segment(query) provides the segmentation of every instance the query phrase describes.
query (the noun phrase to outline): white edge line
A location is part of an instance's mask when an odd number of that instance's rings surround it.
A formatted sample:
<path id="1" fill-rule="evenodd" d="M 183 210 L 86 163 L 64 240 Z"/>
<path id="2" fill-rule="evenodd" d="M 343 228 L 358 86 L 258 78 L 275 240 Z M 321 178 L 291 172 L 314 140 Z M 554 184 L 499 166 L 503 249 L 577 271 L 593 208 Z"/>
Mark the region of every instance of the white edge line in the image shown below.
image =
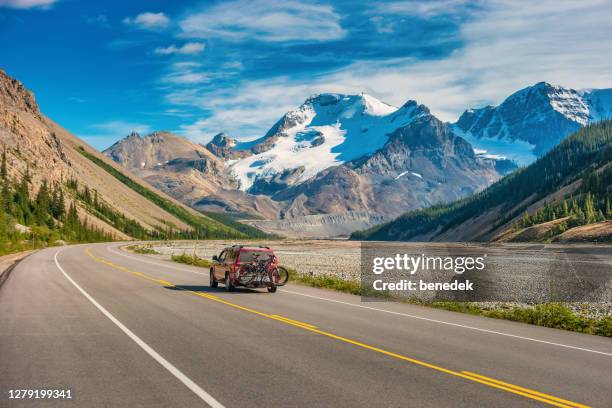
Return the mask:
<path id="1" fill-rule="evenodd" d="M 290 293 L 292 294 L 345 305 L 367 309 L 416 319 L 442 324 L 474 330 L 491 334 L 504 336 L 551 345 L 583 351 L 600 354 L 608 356 L 612 356 L 612 353 L 603 352 L 601 351 L 574 346 L 526 337 L 512 334 L 465 325 L 418 316 L 405 313 L 392 311 L 370 307 L 337 300 L 315 296 L 283 289 L 281 293 Z"/>
<path id="2" fill-rule="evenodd" d="M 558 343 L 517 335 L 465 325 L 425 317 L 387 310 L 336 300 L 292 291 L 284 288 L 281 292 L 315 299 L 330 302 L 391 314 L 425 321 L 468 329 L 486 333 L 504 336 L 534 342 L 581 351 L 589 352 L 612 357 L 612 353 Z M 106 246 L 109 252 L 143 262 L 160 266 L 166 266 L 158 262 L 154 262 L 147 260 L 141 259 L 141 257 L 131 256 L 110 250 L 110 247 Z M 176 267 L 172 265 L 166 265 L 173 269 L 185 271 L 197 274 L 209 275 L 184 268 Z"/>
<path id="3" fill-rule="evenodd" d="M 166 369 L 194 393 L 204 401 L 212 408 L 224 408 L 224 406 L 184 374 L 177 368 L 169 362 L 158 353 L 123 324 L 102 306 L 83 289 L 67 274 L 58 261 L 57 255 L 63 250 L 61 249 L 54 254 L 54 260 L 57 267 L 74 287 L 75 287 L 99 310 L 131 339 L 156 361 Z"/>

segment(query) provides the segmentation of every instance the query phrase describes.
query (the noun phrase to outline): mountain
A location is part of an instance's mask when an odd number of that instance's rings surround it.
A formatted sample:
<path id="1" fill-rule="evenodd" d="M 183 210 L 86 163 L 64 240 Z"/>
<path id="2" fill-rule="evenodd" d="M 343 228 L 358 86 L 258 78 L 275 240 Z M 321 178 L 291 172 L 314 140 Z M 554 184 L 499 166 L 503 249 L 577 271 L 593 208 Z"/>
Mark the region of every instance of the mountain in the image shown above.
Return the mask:
<path id="1" fill-rule="evenodd" d="M 120 140 L 105 150 L 103 154 L 120 164 L 150 184 L 180 201 L 194 208 L 205 211 L 238 215 L 247 215 L 247 218 L 277 218 L 279 213 L 279 205 L 273 202 L 268 197 L 251 195 L 238 189 L 238 183 L 227 167 L 225 160 L 216 156 L 203 146 L 169 132 L 156 132 L 143 136 L 133 133 Z"/>
<path id="2" fill-rule="evenodd" d="M 483 108 L 466 110 L 454 125 L 455 130 L 474 145 L 478 153 L 484 156 L 502 156 L 513 160 L 522 165 L 529 164 L 558 144 L 561 140 L 581 127 L 608 118 L 612 118 L 612 89 L 598 89 L 576 90 L 541 82 L 518 91 L 508 97 L 499 106 L 487 106 Z"/>
<path id="3" fill-rule="evenodd" d="M 406 213 L 393 221 L 352 235 L 352 239 L 414 241 L 467 241 L 578 240 L 612 240 L 612 121 L 606 120 L 580 129 L 534 163 L 505 177 L 481 192 L 451 203 Z"/>
<path id="4" fill-rule="evenodd" d="M 123 139 L 103 153 L 123 164 L 157 187 L 196 208 L 209 211 L 222 211 L 264 220 L 252 220 L 254 226 L 285 235 L 305 234 L 304 225 L 311 231 L 324 231 L 326 236 L 336 235 L 377 223 L 406 211 L 459 198 L 485 187 L 507 171 L 507 162 L 477 157 L 469 143 L 457 136 L 449 126 L 435 118 L 425 106 L 411 100 L 399 108 L 384 103 L 369 95 L 320 94 L 307 99 L 299 108 L 283 115 L 263 137 L 249 142 L 240 142 L 226 134 L 218 134 L 205 147 L 183 140 L 180 145 L 190 144 L 188 149 L 176 148 L 177 143 L 158 139 L 173 139 L 177 137 L 167 133 L 153 134 L 143 138 L 133 135 Z M 193 164 L 194 155 L 203 156 L 202 149 L 208 152 L 205 170 Z M 208 189 L 197 187 L 205 184 L 215 186 Z"/>
<path id="5" fill-rule="evenodd" d="M 74 204 L 82 221 L 116 238 L 125 239 L 137 236 L 138 238 L 171 236 L 167 234 L 186 237 L 243 237 L 247 235 L 220 222 L 201 215 L 192 209 L 156 190 L 122 167 L 105 157 L 76 137 L 72 135 L 41 113 L 33 94 L 19 82 L 0 70 L 0 147 L 6 159 L 6 179 L 12 186 L 22 179 L 29 194 L 37 194 L 43 185 L 54 186 L 54 190 L 66 195 L 66 204 Z"/>
<path id="6" fill-rule="evenodd" d="M 396 216 L 407 210 L 425 207 L 441 202 L 451 201 L 477 191 L 496 180 L 498 176 L 493 162 L 484 162 L 476 157 L 470 144 L 453 133 L 447 125 L 427 113 L 417 117 L 409 123 L 390 133 L 382 147 L 373 153 L 326 169 L 304 182 L 287 188 L 272 195 L 274 201 L 291 201 L 295 204 L 288 210 L 294 215 L 326 213 L 343 213 L 353 211 L 366 211 L 388 217 Z"/>
<path id="7" fill-rule="evenodd" d="M 219 141 L 223 141 L 230 157 L 239 159 L 230 167 L 239 183 L 239 188 L 244 191 L 269 194 L 288 186 L 301 183 L 327 169 L 373 153 L 384 146 L 390 133 L 422 115 L 429 115 L 429 109 L 411 100 L 399 109 L 384 103 L 367 94 L 357 95 L 321 94 L 308 99 L 297 109 L 287 113 L 261 138 L 253 141 L 240 143 L 226 137 L 215 139 L 207 146 L 212 150 L 219 146 Z"/>

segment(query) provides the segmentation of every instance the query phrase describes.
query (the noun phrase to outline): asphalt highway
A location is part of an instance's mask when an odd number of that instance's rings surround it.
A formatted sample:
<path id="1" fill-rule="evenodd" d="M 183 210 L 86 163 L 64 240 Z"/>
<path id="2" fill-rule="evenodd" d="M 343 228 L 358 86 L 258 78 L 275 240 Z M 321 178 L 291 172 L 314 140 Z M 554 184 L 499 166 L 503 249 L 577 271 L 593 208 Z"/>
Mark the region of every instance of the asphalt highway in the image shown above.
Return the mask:
<path id="1" fill-rule="evenodd" d="M 382 302 L 363 302 L 356 296 L 290 284 L 271 295 L 265 291 L 240 290 L 225 292 L 223 286 L 208 288 L 208 270 L 124 252 L 117 243 L 50 248 L 31 255 L 15 267 L 0 290 L 0 407 L 275 407 L 280 406 L 303 407 L 603 407 L 612 405 L 612 339 L 398 303 Z M 10 399 L 10 390 L 71 390 L 71 399 Z"/>

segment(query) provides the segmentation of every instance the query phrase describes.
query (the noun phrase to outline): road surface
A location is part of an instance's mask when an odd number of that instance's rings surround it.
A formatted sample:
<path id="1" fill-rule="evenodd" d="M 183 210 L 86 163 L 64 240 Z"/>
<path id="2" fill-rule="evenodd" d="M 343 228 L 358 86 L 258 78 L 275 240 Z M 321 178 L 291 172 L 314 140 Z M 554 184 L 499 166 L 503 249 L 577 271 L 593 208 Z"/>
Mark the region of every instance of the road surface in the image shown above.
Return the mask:
<path id="1" fill-rule="evenodd" d="M 281 406 L 304 407 L 556 407 L 611 406 L 612 395 L 612 339 L 402 304 L 360 301 L 360 297 L 290 284 L 271 295 L 264 291 L 209 289 L 207 270 L 126 253 L 117 243 L 82 245 L 47 249 L 29 256 L 15 268 L 0 290 L 0 407 L 86 407 L 262 407 Z M 10 389 L 71 389 L 71 399 L 43 400 L 8 399 Z"/>

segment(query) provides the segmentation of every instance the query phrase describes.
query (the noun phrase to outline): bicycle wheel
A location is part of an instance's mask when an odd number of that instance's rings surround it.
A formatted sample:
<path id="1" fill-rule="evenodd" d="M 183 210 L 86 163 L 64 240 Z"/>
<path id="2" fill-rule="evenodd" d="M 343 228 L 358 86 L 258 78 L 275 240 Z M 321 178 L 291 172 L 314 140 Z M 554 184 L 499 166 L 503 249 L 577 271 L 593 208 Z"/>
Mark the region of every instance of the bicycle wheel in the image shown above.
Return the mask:
<path id="1" fill-rule="evenodd" d="M 279 266 L 276 270 L 277 275 L 278 273 L 276 285 L 281 286 L 287 283 L 289 279 L 289 273 L 287 269 L 281 266 Z"/>

